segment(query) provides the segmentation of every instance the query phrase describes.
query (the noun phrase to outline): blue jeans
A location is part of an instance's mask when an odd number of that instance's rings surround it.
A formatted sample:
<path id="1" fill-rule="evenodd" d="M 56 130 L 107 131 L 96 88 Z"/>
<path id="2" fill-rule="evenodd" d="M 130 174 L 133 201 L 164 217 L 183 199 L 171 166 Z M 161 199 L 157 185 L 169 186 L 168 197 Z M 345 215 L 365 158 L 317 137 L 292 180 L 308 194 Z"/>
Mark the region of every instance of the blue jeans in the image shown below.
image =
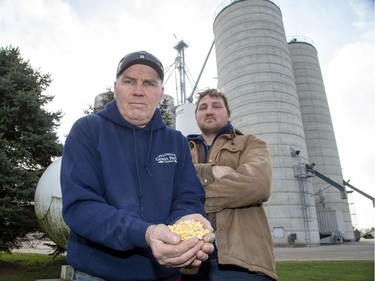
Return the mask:
<path id="1" fill-rule="evenodd" d="M 76 270 L 75 269 L 73 277 L 73 281 L 105 281 L 104 279 L 97 277 L 92 276 L 86 273 Z M 180 280 L 179 276 L 178 278 L 173 278 L 174 281 L 180 281 Z M 168 280 L 171 280 L 169 277 Z M 166 280 L 167 280 L 167 279 L 163 279 Z"/>
<path id="2" fill-rule="evenodd" d="M 73 281 L 105 281 L 105 280 L 98 277 L 95 277 L 83 272 L 76 270 L 75 269 L 73 277 Z"/>
<path id="3" fill-rule="evenodd" d="M 232 265 L 219 265 L 217 256 L 216 248 L 214 252 L 210 257 L 210 258 L 201 265 L 198 274 L 194 275 L 182 275 L 181 281 L 233 281 L 272 281 L 273 279 L 265 275 L 258 274 L 254 272 L 251 272 L 244 268 L 238 266 Z"/>

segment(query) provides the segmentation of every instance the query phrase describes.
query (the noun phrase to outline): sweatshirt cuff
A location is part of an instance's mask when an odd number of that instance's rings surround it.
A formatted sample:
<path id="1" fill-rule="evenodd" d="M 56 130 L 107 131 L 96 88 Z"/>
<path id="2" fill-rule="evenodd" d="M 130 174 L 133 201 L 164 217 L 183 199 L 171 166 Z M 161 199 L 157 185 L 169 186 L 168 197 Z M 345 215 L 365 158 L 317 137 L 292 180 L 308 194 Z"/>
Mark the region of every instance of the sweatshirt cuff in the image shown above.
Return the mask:
<path id="1" fill-rule="evenodd" d="M 138 225 L 133 228 L 130 233 L 130 240 L 134 247 L 147 248 L 149 247 L 146 241 L 146 236 L 145 238 L 147 228 L 152 224 L 144 222 L 139 222 Z"/>

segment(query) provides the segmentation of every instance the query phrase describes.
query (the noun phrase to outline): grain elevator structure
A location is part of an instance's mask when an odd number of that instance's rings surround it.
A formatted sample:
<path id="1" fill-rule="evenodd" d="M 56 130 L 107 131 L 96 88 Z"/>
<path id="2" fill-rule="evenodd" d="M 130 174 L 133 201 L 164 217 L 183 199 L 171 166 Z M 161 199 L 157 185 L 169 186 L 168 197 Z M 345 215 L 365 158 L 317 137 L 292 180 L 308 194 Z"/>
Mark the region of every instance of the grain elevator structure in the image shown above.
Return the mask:
<path id="1" fill-rule="evenodd" d="M 331 244 L 354 239 L 350 213 L 345 189 L 342 185 L 342 172 L 325 90 L 316 50 L 312 43 L 294 37 L 288 44 L 284 28 L 281 10 L 277 4 L 269 0 L 249 0 L 235 1 L 224 2 L 213 23 L 218 79 L 218 88 L 226 93 L 232 110 L 231 122 L 244 133 L 251 133 L 266 141 L 269 145 L 273 161 L 273 193 L 270 199 L 265 205 L 275 244 L 319 244 L 325 241 Z M 315 169 L 331 181 L 335 181 L 335 187 L 315 175 Z"/>
<path id="2" fill-rule="evenodd" d="M 218 89 L 226 93 L 231 109 L 231 123 L 245 134 L 253 134 L 267 142 L 271 151 L 273 164 L 272 194 L 268 202 L 264 203 L 275 245 L 312 245 L 341 243 L 345 240 L 355 241 L 346 191 L 344 184 L 355 190 L 361 192 L 343 181 L 340 161 L 331 118 L 316 48 L 313 43 L 305 38 L 297 37 L 286 39 L 281 10 L 277 4 L 270 0 L 228 0 L 220 6 L 213 23 L 214 41 L 218 79 Z M 35 208 L 37 217 L 43 229 L 55 243 L 65 248 L 69 231 L 62 218 L 61 191 L 59 177 L 61 159 L 57 159 L 44 173 L 38 184 L 35 196 Z M 176 108 L 172 96 L 167 97 L 167 103 L 172 112 L 171 117 L 176 120 L 175 127 L 185 134 L 199 133 L 194 116 L 195 107 L 184 93 L 181 97 L 181 104 Z M 103 102 L 103 93 L 95 99 L 95 107 Z M 375 205 L 374 198 L 362 192 L 360 193 L 371 199 Z"/>

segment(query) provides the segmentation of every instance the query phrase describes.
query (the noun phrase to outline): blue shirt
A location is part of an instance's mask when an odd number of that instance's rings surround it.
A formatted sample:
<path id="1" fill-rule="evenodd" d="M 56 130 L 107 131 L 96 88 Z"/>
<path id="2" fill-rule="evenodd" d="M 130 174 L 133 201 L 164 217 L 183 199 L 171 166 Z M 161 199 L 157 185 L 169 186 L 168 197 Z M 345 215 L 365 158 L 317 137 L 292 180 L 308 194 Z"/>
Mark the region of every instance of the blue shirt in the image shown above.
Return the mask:
<path id="1" fill-rule="evenodd" d="M 145 239 L 146 229 L 152 224 L 171 224 L 184 215 L 195 213 L 204 214 L 203 204 L 205 196 L 204 190 L 197 178 L 186 139 L 180 132 L 165 126 L 158 109 L 149 124 L 143 128 L 136 127 L 127 122 L 120 114 L 114 100 L 106 105 L 105 109 L 96 114 L 83 117 L 74 124 L 67 138 L 62 156 L 61 181 L 63 204 L 63 218 L 71 230 L 68 243 L 67 259 L 70 265 L 79 270 L 109 280 L 155 280 L 179 275 L 179 269 L 161 267 L 153 257 Z"/>

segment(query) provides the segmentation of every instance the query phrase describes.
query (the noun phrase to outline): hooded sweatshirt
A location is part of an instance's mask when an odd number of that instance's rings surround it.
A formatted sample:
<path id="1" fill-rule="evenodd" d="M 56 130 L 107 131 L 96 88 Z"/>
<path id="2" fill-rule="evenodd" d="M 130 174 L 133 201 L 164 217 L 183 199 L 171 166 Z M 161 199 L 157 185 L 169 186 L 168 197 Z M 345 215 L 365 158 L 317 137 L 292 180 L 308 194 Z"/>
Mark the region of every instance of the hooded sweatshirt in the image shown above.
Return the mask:
<path id="1" fill-rule="evenodd" d="M 71 230 L 68 242 L 67 260 L 74 268 L 92 275 L 111 281 L 172 279 L 179 275 L 179 269 L 163 267 L 154 259 L 145 239 L 146 230 L 152 224 L 171 224 L 184 215 L 195 213 L 204 214 L 203 202 L 206 194 L 195 172 L 186 138 L 178 131 L 165 126 L 158 108 L 147 126 L 143 128 L 136 127 L 127 122 L 118 111 L 115 101 L 112 101 L 99 113 L 81 118 L 73 126 L 67 138 L 62 156 L 61 181 L 63 204 L 63 218 Z"/>

